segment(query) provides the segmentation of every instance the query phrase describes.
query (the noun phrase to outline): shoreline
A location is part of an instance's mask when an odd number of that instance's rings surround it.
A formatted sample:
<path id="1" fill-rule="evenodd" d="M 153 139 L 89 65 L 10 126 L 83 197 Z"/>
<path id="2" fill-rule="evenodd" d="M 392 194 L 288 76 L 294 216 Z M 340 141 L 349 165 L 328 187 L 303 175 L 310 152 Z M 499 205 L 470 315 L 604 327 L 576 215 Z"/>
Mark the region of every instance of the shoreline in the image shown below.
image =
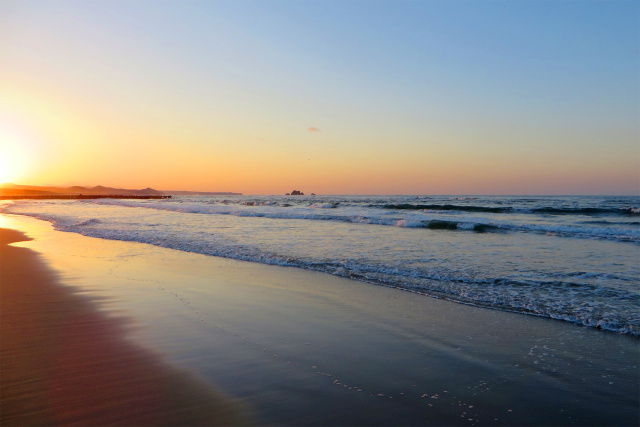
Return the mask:
<path id="1" fill-rule="evenodd" d="M 0 226 L 22 230 L 35 239 L 8 248 L 33 250 L 57 275 L 62 288 L 75 298 L 94 300 L 92 311 L 111 320 L 127 318 L 130 323 L 118 323 L 119 336 L 163 356 L 172 366 L 184 369 L 249 408 L 259 424 L 277 425 L 626 425 L 638 423 L 638 339 L 544 318 L 474 307 L 320 273 L 194 254 L 139 243 L 105 240 L 57 231 L 49 223 L 27 217 L 4 214 L 0 216 Z M 29 356 L 34 351 L 26 347 L 22 353 Z"/>
<path id="2" fill-rule="evenodd" d="M 636 251 L 628 246 L 640 230 L 617 228 L 605 221 L 590 225 L 582 224 L 581 216 L 622 215 L 620 221 L 629 223 L 632 203 L 600 200 L 593 209 L 585 198 L 579 198 L 552 203 L 546 200 L 508 200 L 502 199 L 459 202 L 474 211 L 506 210 L 515 214 L 481 217 L 469 212 L 449 212 L 451 201 L 434 199 L 427 206 L 417 199 L 360 200 L 340 198 L 317 204 L 310 202 L 280 204 L 279 198 L 259 198 L 248 200 L 216 198 L 191 198 L 160 201 L 104 199 L 104 203 L 78 203 L 30 201 L 6 202 L 4 211 L 52 219 L 60 229 L 101 238 L 146 242 L 158 246 L 267 264 L 293 266 L 387 286 L 394 286 L 472 305 L 547 317 L 640 337 L 637 294 L 640 290 Z M 444 211 L 397 211 L 390 208 L 395 206 L 420 207 L 444 207 Z M 429 230 L 434 223 L 452 225 L 439 230 Z M 487 233 L 475 232 L 493 223 Z"/>
<path id="3" fill-rule="evenodd" d="M 224 396 L 187 372 L 169 365 L 157 355 L 139 347 L 125 339 L 129 326 L 125 318 L 109 317 L 100 312 L 90 297 L 74 293 L 73 289 L 60 285 L 56 272 L 50 269 L 36 252 L 9 244 L 31 240 L 20 231 L 0 228 L 0 337 L 0 425 L 245 425 L 248 419 L 239 404 Z"/>

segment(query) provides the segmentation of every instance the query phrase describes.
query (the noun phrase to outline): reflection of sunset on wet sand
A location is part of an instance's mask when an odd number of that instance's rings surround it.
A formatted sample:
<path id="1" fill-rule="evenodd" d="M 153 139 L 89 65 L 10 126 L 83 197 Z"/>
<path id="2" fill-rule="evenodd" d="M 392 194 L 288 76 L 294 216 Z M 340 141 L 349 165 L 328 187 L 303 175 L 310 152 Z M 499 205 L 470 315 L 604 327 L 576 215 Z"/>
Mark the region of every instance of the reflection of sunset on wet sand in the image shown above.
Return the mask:
<path id="1" fill-rule="evenodd" d="M 108 317 L 96 311 L 96 306 L 90 299 L 56 283 L 55 272 L 46 267 L 30 249 L 7 246 L 13 242 L 24 240 L 24 234 L 0 228 L 0 310 L 1 314 L 0 334 L 2 338 L 0 375 L 2 392 L 0 422 L 4 425 L 229 425 L 245 423 L 248 419 L 240 406 L 189 374 L 169 366 L 157 356 L 124 339 L 128 327 L 124 318 Z"/>

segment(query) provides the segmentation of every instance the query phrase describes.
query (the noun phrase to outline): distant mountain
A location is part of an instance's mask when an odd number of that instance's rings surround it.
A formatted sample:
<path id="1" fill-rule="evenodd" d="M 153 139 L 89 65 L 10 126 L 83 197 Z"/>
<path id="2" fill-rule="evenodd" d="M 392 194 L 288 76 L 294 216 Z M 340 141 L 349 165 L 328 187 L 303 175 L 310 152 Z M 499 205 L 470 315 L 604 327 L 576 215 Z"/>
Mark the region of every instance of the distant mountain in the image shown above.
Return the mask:
<path id="1" fill-rule="evenodd" d="M 164 194 L 171 195 L 243 195 L 243 193 L 229 192 L 211 192 L 189 191 L 174 191 L 162 190 L 163 195 Z"/>
<path id="2" fill-rule="evenodd" d="M 106 187 L 100 185 L 93 187 L 74 186 L 68 187 L 40 186 L 36 186 L 9 184 L 0 185 L 0 195 L 4 196 L 15 195 L 49 195 L 53 194 L 66 195 L 126 195 L 157 196 L 165 194 L 151 188 L 147 188 L 139 190 L 125 189 Z"/>
<path id="3" fill-rule="evenodd" d="M 110 195 L 108 194 L 129 195 L 163 195 L 164 193 L 151 188 L 147 188 L 139 190 L 125 189 L 106 187 L 99 185 L 91 188 L 81 187 L 71 187 L 67 190 L 73 189 L 75 192 L 83 194 Z"/>
<path id="4" fill-rule="evenodd" d="M 242 193 L 230 192 L 211 192 L 189 191 L 161 191 L 150 188 L 140 189 L 141 190 L 114 188 L 98 185 L 93 187 L 77 186 L 66 187 L 50 186 L 36 186 L 13 184 L 0 184 L 0 196 L 53 195 L 118 195 L 125 195 L 148 196 L 171 195 L 242 195 Z"/>

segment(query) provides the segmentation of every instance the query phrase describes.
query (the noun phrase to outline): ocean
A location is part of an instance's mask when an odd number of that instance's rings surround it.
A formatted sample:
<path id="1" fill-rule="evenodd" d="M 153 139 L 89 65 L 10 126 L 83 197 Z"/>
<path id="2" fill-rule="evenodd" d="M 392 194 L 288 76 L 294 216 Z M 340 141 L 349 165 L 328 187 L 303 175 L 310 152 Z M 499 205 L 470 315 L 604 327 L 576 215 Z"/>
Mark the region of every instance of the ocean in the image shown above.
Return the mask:
<path id="1" fill-rule="evenodd" d="M 0 212 L 26 215 L 49 221 L 59 230 L 107 239 L 140 242 L 178 250 L 260 263 L 312 270 L 353 279 L 376 286 L 383 286 L 465 304 L 562 320 L 586 326 L 640 337 L 640 197 L 543 196 L 175 196 L 171 199 L 153 200 L 101 199 L 93 200 L 25 200 L 1 203 Z"/>

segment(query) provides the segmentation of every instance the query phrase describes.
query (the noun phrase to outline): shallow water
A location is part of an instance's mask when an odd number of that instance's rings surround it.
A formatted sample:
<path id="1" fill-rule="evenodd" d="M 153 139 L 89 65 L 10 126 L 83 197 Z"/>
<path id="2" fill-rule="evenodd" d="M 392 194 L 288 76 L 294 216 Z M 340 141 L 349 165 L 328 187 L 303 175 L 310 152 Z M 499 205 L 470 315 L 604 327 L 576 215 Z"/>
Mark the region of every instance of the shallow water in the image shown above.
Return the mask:
<path id="1" fill-rule="evenodd" d="M 397 287 L 455 301 L 499 309 L 543 316 L 640 336 L 640 198 L 552 197 L 419 197 L 415 196 L 335 197 L 251 197 L 180 197 L 164 200 L 19 201 L 6 207 L 5 212 L 25 214 L 52 221 L 57 229 L 103 238 L 143 242 L 174 249 L 269 264 L 299 267 L 386 286 Z"/>

